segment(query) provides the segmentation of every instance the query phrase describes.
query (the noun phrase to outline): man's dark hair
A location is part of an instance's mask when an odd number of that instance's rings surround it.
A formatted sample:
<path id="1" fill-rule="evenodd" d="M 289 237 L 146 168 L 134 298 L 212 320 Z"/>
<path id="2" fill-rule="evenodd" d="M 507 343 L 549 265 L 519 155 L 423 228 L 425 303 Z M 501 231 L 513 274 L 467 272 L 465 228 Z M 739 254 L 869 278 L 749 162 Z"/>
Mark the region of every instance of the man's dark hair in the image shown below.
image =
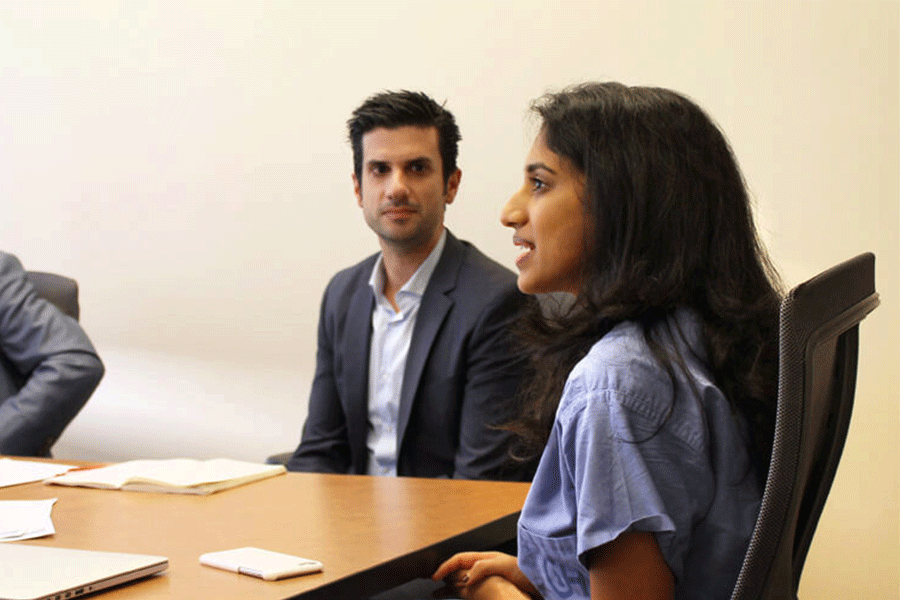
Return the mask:
<path id="1" fill-rule="evenodd" d="M 363 161 L 362 139 L 365 134 L 377 128 L 393 129 L 405 126 L 435 127 L 438 135 L 438 146 L 442 161 L 443 178 L 445 185 L 451 174 L 457 170 L 458 143 L 461 137 L 453 115 L 446 109 L 424 93 L 402 90 L 381 92 L 370 97 L 352 113 L 352 117 L 347 122 L 349 137 L 353 152 L 354 168 L 357 180 L 361 181 Z"/>

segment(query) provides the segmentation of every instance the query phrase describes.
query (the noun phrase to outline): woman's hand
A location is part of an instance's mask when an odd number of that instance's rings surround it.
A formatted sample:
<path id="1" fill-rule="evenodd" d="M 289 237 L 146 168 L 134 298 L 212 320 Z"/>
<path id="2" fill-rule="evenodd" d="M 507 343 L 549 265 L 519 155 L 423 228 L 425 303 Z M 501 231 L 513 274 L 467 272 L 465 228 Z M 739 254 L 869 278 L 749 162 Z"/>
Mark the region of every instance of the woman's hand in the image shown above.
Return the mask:
<path id="1" fill-rule="evenodd" d="M 444 580 L 458 591 L 464 598 L 476 600 L 500 598 L 540 598 L 538 592 L 519 569 L 516 557 L 498 552 L 467 552 L 457 554 L 443 563 L 431 577 L 435 580 Z"/>

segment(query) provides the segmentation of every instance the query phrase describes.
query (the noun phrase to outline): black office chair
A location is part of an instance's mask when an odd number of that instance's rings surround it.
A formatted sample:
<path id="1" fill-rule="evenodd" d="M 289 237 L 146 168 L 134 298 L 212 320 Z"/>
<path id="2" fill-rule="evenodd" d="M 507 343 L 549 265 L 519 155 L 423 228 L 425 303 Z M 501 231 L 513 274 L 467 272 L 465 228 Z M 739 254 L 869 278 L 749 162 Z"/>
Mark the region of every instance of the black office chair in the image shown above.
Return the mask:
<path id="1" fill-rule="evenodd" d="M 37 295 L 47 300 L 58 308 L 65 314 L 78 321 L 80 314 L 78 298 L 78 285 L 75 280 L 64 276 L 51 273 L 32 271 L 27 271 L 26 276 L 34 288 Z"/>
<path id="2" fill-rule="evenodd" d="M 289 452 L 281 453 L 268 456 L 265 461 L 266 464 L 275 464 L 286 465 L 289 460 L 293 455 L 293 451 Z"/>
<path id="3" fill-rule="evenodd" d="M 759 516 L 731 600 L 796 600 L 801 573 L 812 538 L 837 469 L 850 422 L 856 380 L 860 321 L 880 303 L 875 289 L 874 254 L 867 253 L 838 265 L 794 288 L 782 302 L 780 312 L 779 381 L 773 452 Z"/>

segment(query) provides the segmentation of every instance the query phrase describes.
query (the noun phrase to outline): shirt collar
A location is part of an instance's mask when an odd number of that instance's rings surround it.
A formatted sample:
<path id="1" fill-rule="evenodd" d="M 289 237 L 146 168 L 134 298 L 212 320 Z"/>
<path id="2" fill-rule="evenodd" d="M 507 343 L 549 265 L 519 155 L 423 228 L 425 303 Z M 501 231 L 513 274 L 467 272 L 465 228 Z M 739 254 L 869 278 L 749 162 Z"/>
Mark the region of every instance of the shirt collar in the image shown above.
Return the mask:
<path id="1" fill-rule="evenodd" d="M 422 263 L 413 275 L 397 293 L 402 294 L 407 293 L 420 297 L 424 294 L 425 290 L 436 267 L 445 245 L 447 234 L 445 227 L 437 243 L 428 256 Z M 376 298 L 382 298 L 385 281 L 385 274 L 383 266 L 383 253 L 379 253 L 374 266 L 368 283 L 372 288 Z"/>

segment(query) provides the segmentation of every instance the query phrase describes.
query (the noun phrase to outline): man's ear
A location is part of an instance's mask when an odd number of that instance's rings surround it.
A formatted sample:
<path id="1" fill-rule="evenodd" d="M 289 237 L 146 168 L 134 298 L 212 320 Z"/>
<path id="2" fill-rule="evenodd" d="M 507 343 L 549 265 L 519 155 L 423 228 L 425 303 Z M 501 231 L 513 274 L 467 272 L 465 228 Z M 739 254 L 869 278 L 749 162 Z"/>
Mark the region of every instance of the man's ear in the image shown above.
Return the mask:
<path id="1" fill-rule="evenodd" d="M 454 200 L 460 184 L 462 174 L 460 169 L 457 169 L 454 173 L 450 175 L 445 186 L 445 192 L 444 196 L 445 204 L 451 204 Z"/>
<path id="2" fill-rule="evenodd" d="M 354 194 L 357 200 L 358 206 L 362 207 L 361 185 L 355 173 L 353 173 L 352 178 L 354 190 Z"/>

